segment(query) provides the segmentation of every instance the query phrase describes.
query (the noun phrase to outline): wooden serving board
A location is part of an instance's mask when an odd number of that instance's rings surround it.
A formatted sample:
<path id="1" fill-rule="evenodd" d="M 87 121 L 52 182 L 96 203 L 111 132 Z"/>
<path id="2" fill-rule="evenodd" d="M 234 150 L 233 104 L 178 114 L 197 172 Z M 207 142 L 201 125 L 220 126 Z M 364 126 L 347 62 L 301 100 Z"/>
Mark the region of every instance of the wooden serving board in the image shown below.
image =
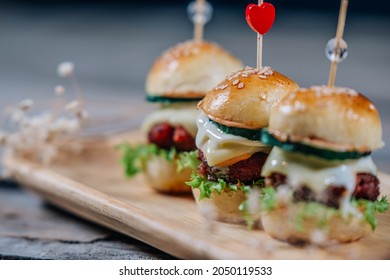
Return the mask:
<path id="1" fill-rule="evenodd" d="M 136 142 L 140 139 L 138 131 L 125 136 L 87 142 L 84 151 L 78 155 L 71 156 L 49 167 L 42 166 L 33 162 L 12 157 L 5 157 L 3 161 L 5 166 L 18 181 L 50 202 L 81 217 L 140 240 L 170 254 L 183 259 L 390 259 L 390 212 L 378 215 L 378 228 L 373 234 L 357 242 L 341 245 L 335 245 L 324 248 L 312 246 L 296 246 L 275 240 L 260 230 L 248 231 L 244 225 L 235 225 L 217 222 L 211 223 L 200 214 L 192 196 L 170 196 L 157 193 L 147 186 L 141 175 L 133 179 L 125 179 L 119 162 L 119 152 L 113 147 L 125 139 L 130 142 Z M 390 175 L 380 174 L 382 194 L 390 196 Z"/>

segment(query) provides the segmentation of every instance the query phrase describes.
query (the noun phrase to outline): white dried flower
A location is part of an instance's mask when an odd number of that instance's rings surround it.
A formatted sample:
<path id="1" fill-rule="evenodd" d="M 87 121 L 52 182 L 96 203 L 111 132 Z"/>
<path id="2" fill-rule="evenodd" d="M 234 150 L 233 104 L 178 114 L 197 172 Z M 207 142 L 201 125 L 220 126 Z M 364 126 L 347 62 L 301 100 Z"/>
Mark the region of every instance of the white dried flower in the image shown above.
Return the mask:
<path id="1" fill-rule="evenodd" d="M 73 147 L 73 143 L 68 142 L 68 136 L 78 131 L 81 126 L 81 119 L 87 118 L 88 114 L 83 108 L 83 102 L 81 100 L 76 100 L 69 103 L 62 109 L 74 113 L 74 116 L 62 116 L 61 112 L 44 112 L 40 114 L 27 114 L 26 112 L 32 108 L 35 103 L 29 99 L 24 100 L 15 108 L 7 108 L 6 110 L 9 120 L 13 123 L 13 132 L 4 132 L 0 130 L 0 144 L 4 145 L 4 152 L 8 155 L 23 158 L 48 164 L 61 155 L 74 151 L 80 151 L 82 147 L 79 143 L 77 147 Z M 72 77 L 75 65 L 71 62 L 65 62 L 58 65 L 57 71 L 59 76 L 64 77 Z M 62 96 L 65 92 L 64 86 L 58 85 L 54 88 L 55 95 Z"/>
<path id="2" fill-rule="evenodd" d="M 15 132 L 6 136 L 7 138 L 5 149 L 8 154 L 33 160 L 39 161 L 45 164 L 49 163 L 59 156 L 60 151 L 64 151 L 69 152 L 72 147 L 66 146 L 62 146 L 62 138 L 77 131 L 80 127 L 80 122 L 78 118 L 73 117 L 54 117 L 51 113 L 47 113 L 31 116 L 25 116 L 21 121 L 16 123 L 19 129 Z"/>
<path id="3" fill-rule="evenodd" d="M 70 62 L 63 62 L 58 65 L 57 72 L 60 77 L 69 77 L 73 75 L 74 71 L 74 63 Z"/>
<path id="4" fill-rule="evenodd" d="M 81 119 L 85 120 L 89 118 L 89 115 L 87 111 L 83 110 L 82 110 L 78 112 L 77 111 L 76 116 L 80 119 Z"/>
<path id="5" fill-rule="evenodd" d="M 57 85 L 54 90 L 54 91 L 57 96 L 61 96 L 65 94 L 65 88 L 63 86 L 59 85 Z"/>
<path id="6" fill-rule="evenodd" d="M 24 111 L 28 111 L 29 110 L 33 107 L 34 103 L 33 100 L 29 99 L 24 99 L 26 100 L 21 101 L 18 106 L 20 110 Z"/>
<path id="7" fill-rule="evenodd" d="M 77 100 L 73 100 L 75 101 L 72 101 L 65 106 L 65 110 L 72 112 L 76 112 L 80 111 L 81 103 Z"/>
<path id="8" fill-rule="evenodd" d="M 12 110 L 10 116 L 11 120 L 14 122 L 18 123 L 24 120 L 25 116 L 25 114 L 22 110 L 16 109 L 17 110 Z"/>
<path id="9" fill-rule="evenodd" d="M 0 131 L 0 145 L 6 145 L 7 143 L 8 137 L 7 135 L 4 131 Z"/>
<path id="10" fill-rule="evenodd" d="M 59 118 L 53 123 L 52 124 L 50 128 L 51 130 L 56 132 L 65 134 L 70 133 L 77 131 L 80 127 L 79 122 L 75 119 L 63 118 Z"/>

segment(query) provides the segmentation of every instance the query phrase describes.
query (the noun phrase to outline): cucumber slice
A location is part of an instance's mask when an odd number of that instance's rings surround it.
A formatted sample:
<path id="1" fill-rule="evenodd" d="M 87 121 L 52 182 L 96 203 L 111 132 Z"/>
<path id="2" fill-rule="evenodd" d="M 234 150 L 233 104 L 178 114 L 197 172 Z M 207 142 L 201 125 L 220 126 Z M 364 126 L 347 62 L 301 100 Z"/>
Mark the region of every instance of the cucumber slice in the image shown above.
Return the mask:
<path id="1" fill-rule="evenodd" d="M 244 137 L 250 140 L 259 141 L 260 141 L 261 137 L 261 129 L 259 130 L 254 130 L 242 128 L 231 127 L 220 124 L 212 120 L 209 120 L 214 124 L 221 130 L 225 133 L 234 135 Z"/>
<path id="2" fill-rule="evenodd" d="M 319 148 L 317 147 L 311 146 L 297 142 L 290 142 L 292 141 L 282 142 L 280 141 L 270 134 L 267 129 L 262 129 L 261 141 L 265 144 L 275 146 L 277 146 L 288 152 L 296 152 L 304 154 L 308 154 L 329 160 L 341 160 L 356 159 L 367 156 L 371 154 L 371 152 L 362 153 L 351 151 L 341 152 Z"/>
<path id="3" fill-rule="evenodd" d="M 145 98 L 149 102 L 157 102 L 167 104 L 175 103 L 180 102 L 194 102 L 199 101 L 203 98 L 172 98 L 160 96 L 154 96 L 149 95 Z"/>

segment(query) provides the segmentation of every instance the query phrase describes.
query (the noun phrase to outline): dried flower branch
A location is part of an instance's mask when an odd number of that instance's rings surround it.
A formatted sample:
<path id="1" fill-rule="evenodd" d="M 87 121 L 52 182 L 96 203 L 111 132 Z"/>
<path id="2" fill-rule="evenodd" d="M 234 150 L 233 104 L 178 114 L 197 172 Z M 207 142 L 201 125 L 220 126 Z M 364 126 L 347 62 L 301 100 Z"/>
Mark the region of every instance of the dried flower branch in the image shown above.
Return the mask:
<path id="1" fill-rule="evenodd" d="M 57 73 L 60 77 L 65 78 L 69 78 L 69 79 L 71 83 L 77 99 L 82 103 L 84 102 L 82 95 L 82 91 L 74 71 L 75 66 L 73 62 L 63 62 L 58 65 L 57 69 Z"/>
<path id="2" fill-rule="evenodd" d="M 6 145 L 8 139 L 8 135 L 3 131 L 0 131 L 0 145 Z"/>
<path id="3" fill-rule="evenodd" d="M 81 88 L 77 80 L 74 69 L 75 67 L 74 63 L 70 62 L 63 62 L 58 65 L 57 70 L 58 75 L 61 77 L 69 78 L 75 95 L 76 99 L 65 105 L 65 110 L 73 113 L 78 119 L 82 121 L 88 118 L 88 114 L 84 108 L 84 100 Z M 57 96 L 62 96 L 65 92 L 64 86 L 60 86 L 55 87 L 55 92 Z"/>
<path id="4" fill-rule="evenodd" d="M 59 76 L 64 78 L 67 77 L 67 78 L 71 77 L 74 73 L 74 63 L 70 62 L 63 62 L 59 64 L 57 68 L 57 72 Z"/>
<path id="5" fill-rule="evenodd" d="M 34 102 L 30 99 L 26 99 L 19 103 L 16 108 L 12 108 L 7 111 L 7 116 L 9 131 L 0 131 L 0 145 L 4 145 L 4 151 L 7 155 L 20 157 L 46 164 L 50 163 L 60 155 L 62 151 L 71 151 L 78 150 L 80 146 L 69 145 L 69 138 L 81 129 L 82 124 L 82 120 L 88 117 L 88 115 L 84 108 L 81 100 L 74 100 L 65 105 L 59 107 L 53 106 L 54 110 L 50 108 L 40 113 L 35 113 L 31 112 L 34 107 Z M 70 78 L 74 77 L 74 64 L 70 62 L 64 62 L 57 67 L 58 76 Z M 55 93 L 60 99 L 65 94 L 65 87 L 59 85 L 55 87 Z"/>
<path id="6" fill-rule="evenodd" d="M 34 103 L 31 99 L 26 99 L 22 101 L 19 104 L 19 108 L 23 111 L 27 111 L 31 109 L 33 107 Z"/>
<path id="7" fill-rule="evenodd" d="M 16 131 L 14 132 L 5 133 L 5 151 L 12 156 L 16 156 L 48 164 L 57 156 L 66 136 L 69 136 L 79 130 L 80 126 L 79 122 L 77 118 L 63 117 L 53 118 L 52 113 L 44 112 L 43 113 L 33 116 L 22 114 L 20 120 L 14 123 L 16 126 Z M 20 115 L 20 111 L 15 110 L 13 114 L 17 114 Z"/>
<path id="8" fill-rule="evenodd" d="M 61 96 L 65 94 L 65 88 L 63 86 L 59 85 L 57 85 L 54 90 L 54 91 L 57 96 Z"/>

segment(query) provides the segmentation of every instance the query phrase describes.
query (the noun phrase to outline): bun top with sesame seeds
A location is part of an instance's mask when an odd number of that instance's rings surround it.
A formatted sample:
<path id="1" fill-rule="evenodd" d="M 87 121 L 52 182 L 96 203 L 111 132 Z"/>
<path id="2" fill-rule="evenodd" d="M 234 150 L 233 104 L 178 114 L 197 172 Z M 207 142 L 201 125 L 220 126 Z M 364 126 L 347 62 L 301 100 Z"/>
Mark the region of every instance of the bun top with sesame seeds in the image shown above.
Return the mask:
<path id="1" fill-rule="evenodd" d="M 290 141 L 299 142 L 310 145 L 338 151 L 346 151 L 369 152 L 383 146 L 381 121 L 377 109 L 370 100 L 361 94 L 351 89 L 338 87 L 332 88 L 325 86 L 314 86 L 307 89 L 301 89 L 282 98 L 279 103 L 272 109 L 270 118 L 268 131 L 276 138 L 281 141 Z"/>
<path id="2" fill-rule="evenodd" d="M 146 82 L 146 91 L 148 95 L 172 98 L 201 98 L 230 73 L 244 68 L 240 61 L 216 44 L 204 41 L 201 42 L 189 41 L 179 44 L 164 52 L 154 63 L 148 75 Z"/>
<path id="3" fill-rule="evenodd" d="M 260 129 L 268 125 L 269 115 L 271 107 L 281 98 L 285 95 L 298 89 L 298 85 L 291 79 L 273 70 L 269 67 L 264 67 L 260 70 L 248 67 L 230 75 L 207 94 L 203 100 L 198 104 L 198 108 L 202 110 L 211 119 L 223 125 L 227 126 L 251 129 Z"/>

